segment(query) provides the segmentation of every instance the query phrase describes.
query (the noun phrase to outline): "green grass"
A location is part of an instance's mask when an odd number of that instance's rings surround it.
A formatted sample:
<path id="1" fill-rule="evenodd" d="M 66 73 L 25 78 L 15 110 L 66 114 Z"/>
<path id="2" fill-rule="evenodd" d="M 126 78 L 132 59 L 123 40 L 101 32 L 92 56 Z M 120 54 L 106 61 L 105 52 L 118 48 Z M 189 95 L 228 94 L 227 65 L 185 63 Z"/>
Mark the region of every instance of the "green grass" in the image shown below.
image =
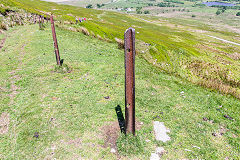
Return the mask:
<path id="1" fill-rule="evenodd" d="M 136 155 L 134 156 L 141 154 L 148 154 L 144 152 L 145 150 L 144 151 L 145 144 L 146 142 L 137 135 L 138 136 L 133 136 L 132 134 L 128 135 L 122 134 L 118 137 L 118 139 L 116 143 L 118 149 L 118 153 L 121 155 L 125 156 L 129 156 Z"/>
<path id="2" fill-rule="evenodd" d="M 230 94 L 240 98 L 240 91 L 239 87 L 233 86 L 231 82 L 238 83 L 240 82 L 239 75 L 239 60 L 235 60 L 231 58 L 231 55 L 239 52 L 239 46 L 229 46 L 228 44 L 222 43 L 207 36 L 208 35 L 215 35 L 221 38 L 230 39 L 234 39 L 234 41 L 239 43 L 240 41 L 237 34 L 221 28 L 217 29 L 209 25 L 205 21 L 201 22 L 198 17 L 189 19 L 179 18 L 166 18 L 152 17 L 141 15 L 132 15 L 122 14 L 114 12 L 81 8 L 65 5 L 58 5 L 54 3 L 49 3 L 36 0 L 34 2 L 29 0 L 10 0 L 6 1 L 0 1 L 2 3 L 17 7 L 22 8 L 30 12 L 41 14 L 40 12 L 44 12 L 53 13 L 58 21 L 70 21 L 75 22 L 75 17 L 87 17 L 87 22 L 75 25 L 66 25 L 61 27 L 67 28 L 72 27 L 79 28 L 83 27 L 88 30 L 89 34 L 94 37 L 105 40 L 109 42 L 115 42 L 115 38 L 123 39 L 123 34 L 126 29 L 133 26 L 136 30 L 136 38 L 141 45 L 137 45 L 138 53 L 149 62 L 152 63 L 156 61 L 155 65 L 163 70 L 186 79 L 194 83 L 218 90 L 226 94 Z M 232 72 L 224 71 L 225 77 L 222 77 L 222 70 L 228 70 Z M 151 46 L 150 48 L 143 45 L 148 42 Z M 143 54 L 140 48 L 143 48 L 147 51 Z M 204 70 L 213 70 L 206 74 Z M 223 53 L 221 48 L 225 48 Z M 220 83 L 220 87 L 215 83 Z M 151 22 L 147 22 L 142 19 L 144 19 Z M 226 76 L 229 79 L 226 81 Z"/>
<path id="3" fill-rule="evenodd" d="M 0 159 L 89 159 L 117 159 L 116 155 L 110 152 L 110 147 L 104 148 L 104 134 L 105 126 L 117 121 L 115 106 L 120 105 L 124 111 L 124 56 L 123 51 L 118 49 L 117 44 L 104 42 L 88 36 L 78 33 L 56 28 L 61 58 L 71 71 L 70 73 L 56 73 L 56 65 L 50 26 L 46 25 L 45 30 L 40 31 L 38 25 L 15 27 L 6 32 L 7 39 L 0 53 L 1 57 L 0 62 L 0 114 L 4 112 L 9 114 L 10 120 L 8 133 L 0 136 Z M 240 104 L 239 100 L 192 84 L 183 79 L 160 72 L 159 68 L 151 65 L 139 55 L 136 58 L 136 122 L 143 122 L 141 129 L 137 131 L 137 140 L 125 138 L 121 136 L 118 140 L 118 147 L 121 159 L 148 159 L 157 146 L 163 146 L 167 152 L 162 158 L 167 159 L 223 159 L 227 157 L 231 159 L 238 159 L 240 152 L 239 108 Z M 165 144 L 156 141 L 153 132 L 153 120 L 163 121 L 170 130 L 171 141 Z M 133 154 L 126 153 L 123 146 L 132 142 L 139 147 Z M 222 135 L 215 137 L 211 133 L 219 133 L 221 128 L 226 132 Z M 13 95 L 15 87 L 17 93 L 12 100 L 9 95 Z M 230 115 L 234 120 L 226 119 L 224 115 Z M 210 121 L 203 121 L 203 117 L 207 117 Z M 110 96 L 110 99 L 105 99 L 104 96 Z M 33 136 L 39 134 L 38 138 Z M 184 149 L 193 150 L 190 152 Z M 135 146 L 131 144 L 130 148 Z"/>
<path id="4" fill-rule="evenodd" d="M 93 0 L 87 1 L 89 0 L 85 1 L 73 1 L 75 0 L 71 1 L 60 2 L 60 4 L 66 4 L 76 6 L 84 7 L 84 8 L 88 5 L 90 4 L 93 5 L 94 8 L 97 8 L 97 4 L 104 4 L 109 2 L 109 0 Z"/>

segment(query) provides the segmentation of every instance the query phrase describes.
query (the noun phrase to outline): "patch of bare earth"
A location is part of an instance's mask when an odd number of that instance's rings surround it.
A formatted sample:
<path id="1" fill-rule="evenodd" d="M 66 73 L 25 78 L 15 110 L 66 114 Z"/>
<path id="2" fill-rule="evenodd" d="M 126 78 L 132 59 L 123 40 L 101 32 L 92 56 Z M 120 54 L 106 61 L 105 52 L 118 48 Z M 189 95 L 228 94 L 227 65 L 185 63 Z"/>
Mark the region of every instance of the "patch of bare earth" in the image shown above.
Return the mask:
<path id="1" fill-rule="evenodd" d="M 8 131 L 10 121 L 9 114 L 4 112 L 3 112 L 0 117 L 0 135 L 6 134 Z"/>
<path id="2" fill-rule="evenodd" d="M 0 45 L 0 49 L 2 49 L 6 40 L 6 37 L 4 37 L 1 42 Z"/>
<path id="3" fill-rule="evenodd" d="M 102 130 L 104 139 L 104 143 L 103 147 L 105 148 L 110 147 L 116 149 L 117 147 L 116 148 L 116 143 L 117 139 L 121 132 L 120 130 L 119 123 L 117 122 L 111 122 L 109 125 L 103 126 L 101 130 Z"/>
<path id="4" fill-rule="evenodd" d="M 170 18 L 175 18 L 177 16 L 182 16 L 182 18 L 187 18 L 187 16 L 185 14 L 187 13 L 183 12 L 179 12 L 175 11 L 177 12 L 162 13 L 157 14 L 157 16 L 161 17 Z"/>
<path id="5" fill-rule="evenodd" d="M 78 148 L 82 147 L 82 140 L 79 138 L 75 138 L 77 139 L 68 140 L 70 141 L 66 142 L 66 144 L 76 146 L 74 147 Z"/>
<path id="6" fill-rule="evenodd" d="M 232 31 L 236 33 L 240 34 L 240 29 L 226 24 L 221 26 L 227 29 L 227 30 Z"/>
<path id="7" fill-rule="evenodd" d="M 20 92 L 16 91 L 21 88 L 19 88 L 15 85 L 16 81 L 20 80 L 21 78 L 21 76 L 17 75 L 17 71 L 20 70 L 21 70 L 23 57 L 25 55 L 24 50 L 24 49 L 26 45 L 24 43 L 21 48 L 21 57 L 19 58 L 20 60 L 19 67 L 18 65 L 17 69 L 10 72 L 9 73 L 11 76 L 11 87 L 10 89 L 11 93 L 9 94 L 10 100 L 10 104 L 11 106 L 14 102 L 14 100 L 15 96 Z"/>
<path id="8" fill-rule="evenodd" d="M 10 89 L 11 93 L 9 94 L 10 100 L 10 105 L 14 103 L 14 99 L 15 97 L 18 93 L 17 89 L 18 91 L 19 88 L 15 85 L 15 81 L 20 79 L 20 76 L 16 75 L 13 75 L 17 72 L 13 71 L 12 72 L 8 72 L 12 75 L 11 80 L 12 78 L 11 83 L 11 88 Z"/>

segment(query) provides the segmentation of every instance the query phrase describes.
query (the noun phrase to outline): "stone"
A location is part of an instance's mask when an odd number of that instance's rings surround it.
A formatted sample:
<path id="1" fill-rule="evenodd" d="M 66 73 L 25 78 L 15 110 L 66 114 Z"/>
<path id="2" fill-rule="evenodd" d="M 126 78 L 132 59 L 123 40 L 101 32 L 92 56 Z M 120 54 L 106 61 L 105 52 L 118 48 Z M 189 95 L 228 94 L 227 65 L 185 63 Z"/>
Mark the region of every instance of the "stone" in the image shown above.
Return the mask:
<path id="1" fill-rule="evenodd" d="M 193 146 L 193 148 L 197 148 L 199 149 L 201 148 L 197 146 Z"/>
<path id="2" fill-rule="evenodd" d="M 110 152 L 112 153 L 116 153 L 116 150 L 113 148 L 112 147 Z"/>
<path id="3" fill-rule="evenodd" d="M 203 117 L 204 122 L 205 121 L 208 121 L 208 118 L 207 117 Z"/>
<path id="4" fill-rule="evenodd" d="M 151 153 L 151 155 L 150 160 L 160 160 L 160 158 L 158 154 L 156 153 Z"/>
<path id="5" fill-rule="evenodd" d="M 185 151 L 191 152 L 193 150 L 185 149 Z"/>
<path id="6" fill-rule="evenodd" d="M 157 147 L 156 149 L 156 153 L 162 155 L 166 152 L 165 151 L 163 147 Z"/>
<path id="7" fill-rule="evenodd" d="M 168 130 L 165 126 L 163 122 L 155 121 L 154 120 L 154 125 L 155 137 L 157 141 L 167 142 L 168 141 L 171 139 L 167 134 L 167 132 L 170 132 L 170 130 Z"/>
<path id="8" fill-rule="evenodd" d="M 0 116 L 0 135 L 2 135 L 8 133 L 8 130 L 10 121 L 10 117 L 8 113 L 3 112 Z"/>
<path id="9" fill-rule="evenodd" d="M 107 99 L 111 99 L 110 98 L 109 96 L 107 96 L 103 98 Z"/>

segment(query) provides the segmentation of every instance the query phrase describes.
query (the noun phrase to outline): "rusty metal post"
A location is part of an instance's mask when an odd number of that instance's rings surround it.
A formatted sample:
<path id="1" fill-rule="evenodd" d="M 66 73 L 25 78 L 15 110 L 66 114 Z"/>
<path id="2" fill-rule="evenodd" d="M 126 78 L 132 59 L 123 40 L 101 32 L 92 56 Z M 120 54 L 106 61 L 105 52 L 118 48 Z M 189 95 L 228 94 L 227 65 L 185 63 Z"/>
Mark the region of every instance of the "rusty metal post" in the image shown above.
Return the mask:
<path id="1" fill-rule="evenodd" d="M 40 16 L 42 17 L 42 26 L 44 23 L 44 16 Z"/>
<path id="2" fill-rule="evenodd" d="M 52 33 L 54 44 L 54 49 L 56 57 L 57 65 L 61 65 L 60 60 L 60 58 L 58 46 L 56 35 L 54 23 L 53 17 L 51 14 L 50 19 L 51 23 Z"/>
<path id="3" fill-rule="evenodd" d="M 125 55 L 125 122 L 125 128 L 126 134 L 129 133 L 133 133 L 131 134 L 135 135 L 135 29 L 131 28 L 130 28 L 128 29 L 127 29 L 124 35 Z"/>
<path id="4" fill-rule="evenodd" d="M 41 16 L 39 16 L 39 28 L 42 29 L 41 18 Z"/>

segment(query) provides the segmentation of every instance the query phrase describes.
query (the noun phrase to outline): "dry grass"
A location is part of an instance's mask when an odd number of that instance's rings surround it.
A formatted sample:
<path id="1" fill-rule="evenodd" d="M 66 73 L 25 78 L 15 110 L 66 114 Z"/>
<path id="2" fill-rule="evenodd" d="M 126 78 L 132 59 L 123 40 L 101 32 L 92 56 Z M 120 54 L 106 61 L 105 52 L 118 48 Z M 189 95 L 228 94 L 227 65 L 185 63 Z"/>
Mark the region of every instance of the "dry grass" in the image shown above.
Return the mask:
<path id="1" fill-rule="evenodd" d="M 201 79 L 197 81 L 197 85 L 198 84 L 202 86 L 220 91 L 221 93 L 228 94 L 232 95 L 240 99 L 240 90 L 239 88 L 240 84 L 239 80 L 233 78 L 229 69 L 221 67 L 217 64 L 213 64 L 209 62 L 199 61 L 201 60 L 196 60 L 192 62 L 191 62 L 187 67 L 193 75 L 198 77 Z"/>
<path id="2" fill-rule="evenodd" d="M 89 32 L 86 28 L 82 27 L 80 28 L 82 33 L 85 35 L 89 36 L 91 34 Z"/>
<path id="3" fill-rule="evenodd" d="M 3 23 L 0 23 L 0 29 L 4 30 L 8 30 L 7 25 Z"/>
<path id="4" fill-rule="evenodd" d="M 8 131 L 8 129 L 10 121 L 9 114 L 4 112 L 4 113 L 1 114 L 0 119 L 0 136 L 2 134 L 6 134 Z"/>
<path id="5" fill-rule="evenodd" d="M 240 53 L 238 53 L 236 52 L 232 54 L 228 54 L 228 56 L 232 59 L 236 60 L 240 60 Z"/>
<path id="6" fill-rule="evenodd" d="M 97 37 L 99 40 L 103 40 L 103 38 L 99 35 L 97 35 Z"/>
<path id="7" fill-rule="evenodd" d="M 116 43 L 117 42 L 119 50 L 120 49 L 124 49 L 124 41 L 121 39 L 115 38 Z"/>

